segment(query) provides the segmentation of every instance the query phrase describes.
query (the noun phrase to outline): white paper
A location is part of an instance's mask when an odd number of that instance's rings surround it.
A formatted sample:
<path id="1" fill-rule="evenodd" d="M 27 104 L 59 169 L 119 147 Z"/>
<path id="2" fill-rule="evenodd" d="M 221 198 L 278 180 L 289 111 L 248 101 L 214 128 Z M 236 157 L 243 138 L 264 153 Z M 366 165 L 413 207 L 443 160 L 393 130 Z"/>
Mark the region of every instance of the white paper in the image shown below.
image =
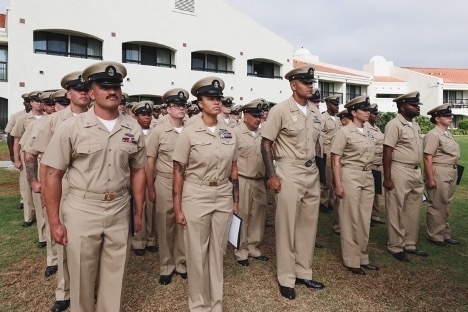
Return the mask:
<path id="1" fill-rule="evenodd" d="M 425 194 L 423 192 L 422 196 L 422 200 L 423 202 L 427 201 L 427 198 Z"/>
<path id="2" fill-rule="evenodd" d="M 242 223 L 242 219 L 236 215 L 234 213 L 233 215 L 230 227 L 228 238 L 229 243 L 230 243 L 237 249 L 239 248 L 240 240 L 240 234 Z"/>

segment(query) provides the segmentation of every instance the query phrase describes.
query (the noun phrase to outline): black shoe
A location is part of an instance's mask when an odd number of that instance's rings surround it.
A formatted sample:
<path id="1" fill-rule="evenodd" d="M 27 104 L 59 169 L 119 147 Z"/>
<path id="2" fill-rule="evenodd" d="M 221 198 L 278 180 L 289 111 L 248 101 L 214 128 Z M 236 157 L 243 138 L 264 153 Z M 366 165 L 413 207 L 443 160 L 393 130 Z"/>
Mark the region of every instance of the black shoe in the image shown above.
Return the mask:
<path id="1" fill-rule="evenodd" d="M 261 261 L 268 261 L 269 259 L 270 258 L 264 255 L 261 255 L 257 257 L 251 257 L 254 259 Z"/>
<path id="2" fill-rule="evenodd" d="M 57 272 L 58 268 L 57 264 L 52 266 L 47 266 L 45 270 L 45 274 L 44 272 L 45 277 L 49 277 Z"/>
<path id="3" fill-rule="evenodd" d="M 17 207 L 18 210 L 20 210 L 24 209 L 24 204 L 23 203 L 19 203 Z"/>
<path id="4" fill-rule="evenodd" d="M 366 275 L 365 271 L 360 267 L 359 268 L 349 267 L 345 266 L 346 268 L 354 274 L 362 275 Z"/>
<path id="5" fill-rule="evenodd" d="M 427 239 L 429 243 L 430 242 L 432 244 L 442 247 L 446 247 L 448 246 L 446 242 L 444 241 L 437 241 L 429 239 Z"/>
<path id="6" fill-rule="evenodd" d="M 28 227 L 32 226 L 33 222 L 34 221 L 24 221 L 22 225 L 24 227 Z"/>
<path id="7" fill-rule="evenodd" d="M 361 265 L 361 268 L 365 268 L 363 269 L 378 271 L 379 269 L 379 267 L 375 265 L 368 264 L 366 265 Z"/>
<path id="8" fill-rule="evenodd" d="M 249 266 L 249 260 L 247 259 L 243 260 L 239 260 L 237 261 L 239 265 L 240 264 L 242 266 Z"/>
<path id="9" fill-rule="evenodd" d="M 445 243 L 455 245 L 457 245 L 461 243 L 457 240 L 449 238 L 450 239 L 445 239 L 445 241 L 444 239 Z"/>
<path id="10" fill-rule="evenodd" d="M 145 254 L 145 249 L 134 249 L 133 251 L 136 256 L 144 256 Z"/>
<path id="11" fill-rule="evenodd" d="M 175 271 L 175 274 L 179 275 L 179 277 L 180 275 L 182 279 L 187 279 L 188 276 L 186 272 L 184 273 L 182 273 Z"/>
<path id="12" fill-rule="evenodd" d="M 45 248 L 47 244 L 46 243 L 45 241 L 41 242 L 38 242 L 37 247 L 41 249 Z"/>
<path id="13" fill-rule="evenodd" d="M 380 219 L 376 219 L 378 220 L 371 220 L 371 225 L 373 224 L 377 225 L 378 224 L 386 224 L 386 222 Z"/>
<path id="14" fill-rule="evenodd" d="M 267 205 L 273 205 L 273 202 L 271 201 L 267 201 Z"/>
<path id="15" fill-rule="evenodd" d="M 321 204 L 320 204 L 319 208 L 320 212 L 325 213 L 330 213 L 330 210 L 325 205 Z"/>
<path id="16" fill-rule="evenodd" d="M 296 296 L 294 288 L 287 287 L 279 285 L 280 291 L 280 293 L 281 295 L 289 300 L 294 300 Z"/>
<path id="17" fill-rule="evenodd" d="M 424 251 L 416 249 L 412 250 L 406 250 L 405 248 L 405 252 L 408 253 L 413 254 L 417 256 L 426 257 L 428 256 L 428 253 Z"/>
<path id="18" fill-rule="evenodd" d="M 322 283 L 312 280 L 296 278 L 296 284 L 301 284 L 307 286 L 308 288 L 315 289 L 322 289 L 325 287 Z"/>
<path id="19" fill-rule="evenodd" d="M 393 253 L 392 256 L 396 259 L 400 261 L 409 262 L 409 259 L 407 257 L 405 252 L 399 252 L 397 253 Z"/>
<path id="20" fill-rule="evenodd" d="M 159 283 L 162 285 L 166 285 L 170 284 L 172 280 L 172 276 L 170 275 L 161 275 L 159 279 Z"/>
<path id="21" fill-rule="evenodd" d="M 148 251 L 154 253 L 158 252 L 158 247 L 156 246 L 147 246 L 146 249 Z"/>
<path id="22" fill-rule="evenodd" d="M 268 227 L 273 227 L 273 223 L 272 222 L 267 220 L 265 223 L 265 226 Z"/>
<path id="23" fill-rule="evenodd" d="M 56 300 L 51 310 L 53 312 L 63 312 L 67 310 L 70 305 L 70 300 Z"/>
<path id="24" fill-rule="evenodd" d="M 324 246 L 319 243 L 315 243 L 315 248 L 324 248 L 322 247 Z"/>

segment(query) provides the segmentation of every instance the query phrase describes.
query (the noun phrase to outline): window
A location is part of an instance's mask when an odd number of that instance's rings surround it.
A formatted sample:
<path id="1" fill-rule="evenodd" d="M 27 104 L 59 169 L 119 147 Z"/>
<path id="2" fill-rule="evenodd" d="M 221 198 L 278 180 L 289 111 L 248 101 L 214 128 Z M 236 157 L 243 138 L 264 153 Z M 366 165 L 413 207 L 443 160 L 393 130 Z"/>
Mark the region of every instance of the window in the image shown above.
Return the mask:
<path id="1" fill-rule="evenodd" d="M 5 83 L 8 79 L 7 72 L 7 67 L 8 63 L 7 62 L 8 54 L 8 50 L 7 46 L 0 46 L 0 81 L 5 81 Z"/>
<path id="2" fill-rule="evenodd" d="M 131 63 L 145 65 L 164 67 L 176 67 L 173 63 L 173 51 L 169 50 L 170 49 L 154 46 L 143 45 L 132 43 L 122 43 L 122 63 Z"/>
<path id="3" fill-rule="evenodd" d="M 340 103 L 343 103 L 343 94 L 340 92 L 335 92 L 334 89 L 335 84 L 332 82 L 323 81 L 319 81 L 319 87 L 321 91 L 322 97 L 322 98 L 326 98 L 330 96 L 339 96 L 340 98 Z"/>
<path id="4" fill-rule="evenodd" d="M 162 97 L 158 96 L 146 95 L 131 95 L 133 96 L 129 96 L 129 102 L 134 102 L 149 101 L 147 100 L 152 101 L 156 105 L 158 105 L 162 103 Z"/>
<path id="5" fill-rule="evenodd" d="M 361 86 L 355 85 L 348 85 L 346 86 L 347 92 L 346 97 L 347 95 L 346 101 L 349 101 L 361 95 L 362 95 L 361 88 Z"/>
<path id="6" fill-rule="evenodd" d="M 192 52 L 192 64 L 191 68 L 192 70 L 212 72 L 219 73 L 229 73 L 234 74 L 234 71 L 231 70 L 232 64 L 232 60 L 225 56 L 220 55 L 203 53 L 199 52 Z"/>
<path id="7" fill-rule="evenodd" d="M 443 102 L 446 103 L 450 103 L 452 108 L 467 108 L 468 106 L 468 96 L 464 96 L 464 92 L 460 90 L 444 90 L 443 93 Z"/>
<path id="8" fill-rule="evenodd" d="M 397 97 L 403 95 L 401 94 L 376 94 L 376 98 L 384 98 L 393 99 Z"/>
<path id="9" fill-rule="evenodd" d="M 186 12 L 194 13 L 195 7 L 195 5 L 194 0 L 175 0 L 175 9 L 178 10 Z"/>
<path id="10" fill-rule="evenodd" d="M 247 75 L 250 76 L 266 78 L 279 79 L 283 79 L 280 75 L 280 66 L 271 62 L 267 62 L 258 60 L 248 60 L 247 63 Z"/>
<path id="11" fill-rule="evenodd" d="M 6 125 L 8 121 L 8 115 L 9 117 L 8 110 L 8 100 L 0 97 L 0 129 L 5 129 Z"/>
<path id="12" fill-rule="evenodd" d="M 89 59 L 102 60 L 102 42 L 96 39 L 87 37 L 66 34 L 40 31 L 36 31 L 34 34 L 34 53 L 62 56 L 66 56 Z"/>

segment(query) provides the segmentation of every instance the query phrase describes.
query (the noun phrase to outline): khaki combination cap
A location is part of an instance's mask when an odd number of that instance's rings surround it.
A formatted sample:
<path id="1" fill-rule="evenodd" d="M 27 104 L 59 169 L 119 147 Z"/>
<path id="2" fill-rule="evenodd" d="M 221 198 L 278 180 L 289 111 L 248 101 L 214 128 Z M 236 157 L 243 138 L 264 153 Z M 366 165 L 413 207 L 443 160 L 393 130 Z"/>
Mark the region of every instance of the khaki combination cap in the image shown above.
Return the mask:
<path id="1" fill-rule="evenodd" d="M 224 81 L 220 78 L 212 76 L 201 79 L 192 86 L 191 90 L 191 94 L 196 97 L 203 95 L 207 96 L 218 97 L 222 97 L 223 95 L 222 91 L 224 90 L 225 85 Z"/>
<path id="2" fill-rule="evenodd" d="M 189 96 L 189 92 L 186 90 L 182 88 L 175 88 L 165 92 L 162 97 L 162 102 L 166 104 L 172 103 L 180 105 L 187 105 L 187 103 Z"/>
<path id="3" fill-rule="evenodd" d="M 127 93 L 123 92 L 122 91 L 122 96 L 121 105 L 126 105 L 126 103 L 127 103 L 129 99 L 129 95 Z"/>
<path id="4" fill-rule="evenodd" d="M 146 100 L 148 101 L 142 101 L 133 106 L 132 111 L 135 114 L 144 114 L 149 113 L 147 114 L 152 114 L 154 102 L 153 104 L 153 101 Z"/>
<path id="5" fill-rule="evenodd" d="M 31 100 L 40 100 L 40 97 L 43 92 L 44 91 L 33 91 L 28 94 L 28 98 Z"/>
<path id="6" fill-rule="evenodd" d="M 394 99 L 393 102 L 395 102 L 399 105 L 406 103 L 414 104 L 418 105 L 422 105 L 422 103 L 420 101 L 420 93 L 419 91 L 415 91 L 400 96 Z"/>
<path id="7" fill-rule="evenodd" d="M 160 105 L 158 104 L 153 104 L 153 111 L 160 112 Z"/>
<path id="8" fill-rule="evenodd" d="M 349 113 L 347 109 L 345 109 L 341 111 L 337 114 L 337 117 L 341 119 L 341 118 L 345 118 L 352 119 L 352 117 L 350 113 Z"/>
<path id="9" fill-rule="evenodd" d="M 326 103 L 329 103 L 337 106 L 340 105 L 340 97 L 336 95 L 331 95 L 333 96 L 329 96 L 325 98 L 324 99 Z"/>
<path id="10" fill-rule="evenodd" d="M 192 105 L 188 108 L 188 112 L 189 112 L 193 115 L 195 115 L 199 113 L 200 111 L 198 106 L 196 105 Z"/>
<path id="11" fill-rule="evenodd" d="M 321 96 L 321 90 L 318 88 L 313 88 L 312 93 L 312 98 L 311 96 L 310 101 L 315 102 L 320 102 L 322 101 Z"/>
<path id="12" fill-rule="evenodd" d="M 104 86 L 114 87 L 121 86 L 123 81 L 127 74 L 127 70 L 121 63 L 108 61 L 103 61 L 91 65 L 84 69 L 82 75 L 83 79 L 89 83 L 95 83 L 99 85 Z"/>
<path id="13" fill-rule="evenodd" d="M 137 106 L 138 102 L 131 102 L 126 105 L 126 109 L 132 109 L 136 104 Z"/>
<path id="14" fill-rule="evenodd" d="M 54 101 L 51 99 L 51 95 L 55 92 L 50 92 L 50 91 L 48 92 L 43 92 L 39 97 L 40 100 L 46 105 L 55 105 Z"/>
<path id="15" fill-rule="evenodd" d="M 26 93 L 25 93 L 20 96 L 26 101 L 29 100 L 29 96 L 30 92 Z"/>
<path id="16" fill-rule="evenodd" d="M 373 114 L 378 114 L 378 105 L 375 103 L 374 103 L 370 105 L 370 113 Z"/>
<path id="17" fill-rule="evenodd" d="M 427 114 L 432 116 L 433 117 L 437 117 L 444 116 L 449 117 L 453 116 L 450 103 L 445 103 L 443 104 L 438 106 L 430 110 Z"/>
<path id="18" fill-rule="evenodd" d="M 370 100 L 368 96 L 366 95 L 361 95 L 351 100 L 344 105 L 344 109 L 345 108 L 349 111 L 358 109 L 365 110 L 370 110 Z"/>
<path id="19" fill-rule="evenodd" d="M 81 71 L 76 71 L 66 75 L 62 78 L 61 83 L 62 88 L 68 90 L 72 88 L 76 90 L 89 90 L 89 84 L 83 79 Z"/>
<path id="20" fill-rule="evenodd" d="M 316 81 L 314 78 L 314 74 L 315 70 L 313 66 L 308 65 L 306 66 L 302 66 L 294 69 L 288 72 L 285 76 L 286 79 L 290 81 L 295 80 L 299 80 L 305 82 L 311 83 Z"/>
<path id="21" fill-rule="evenodd" d="M 231 110 L 231 114 L 239 114 L 240 110 L 241 111 L 242 106 L 241 104 L 237 104 L 233 106 Z"/>
<path id="22" fill-rule="evenodd" d="M 231 106 L 235 104 L 233 101 L 234 101 L 234 98 L 231 96 L 226 96 L 221 98 L 222 105 L 227 106 Z"/>
<path id="23" fill-rule="evenodd" d="M 246 113 L 250 114 L 254 116 L 263 116 L 263 113 L 264 107 L 269 106 L 269 104 L 266 100 L 262 98 L 258 98 L 242 106 L 240 110 Z"/>
<path id="24" fill-rule="evenodd" d="M 51 99 L 56 103 L 62 105 L 69 105 L 70 103 L 69 99 L 66 96 L 68 91 L 64 89 L 54 92 L 51 96 Z"/>

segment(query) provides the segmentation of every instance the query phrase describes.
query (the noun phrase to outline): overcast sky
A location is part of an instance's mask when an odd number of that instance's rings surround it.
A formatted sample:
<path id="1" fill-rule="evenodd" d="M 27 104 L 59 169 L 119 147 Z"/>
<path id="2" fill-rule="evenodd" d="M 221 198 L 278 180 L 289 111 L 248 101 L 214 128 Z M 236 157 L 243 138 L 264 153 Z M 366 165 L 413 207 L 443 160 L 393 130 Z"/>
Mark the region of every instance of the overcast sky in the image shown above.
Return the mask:
<path id="1" fill-rule="evenodd" d="M 393 61 L 395 66 L 437 67 L 468 68 L 468 0 L 452 0 L 448 1 L 432 0 L 296 0 L 224 0 L 233 7 L 254 19 L 260 24 L 281 36 L 291 43 L 294 50 L 304 47 L 313 54 L 319 56 L 320 61 L 360 70 L 374 55 L 383 55 L 387 61 Z M 0 12 L 4 12 L 9 0 L 0 0 Z"/>

